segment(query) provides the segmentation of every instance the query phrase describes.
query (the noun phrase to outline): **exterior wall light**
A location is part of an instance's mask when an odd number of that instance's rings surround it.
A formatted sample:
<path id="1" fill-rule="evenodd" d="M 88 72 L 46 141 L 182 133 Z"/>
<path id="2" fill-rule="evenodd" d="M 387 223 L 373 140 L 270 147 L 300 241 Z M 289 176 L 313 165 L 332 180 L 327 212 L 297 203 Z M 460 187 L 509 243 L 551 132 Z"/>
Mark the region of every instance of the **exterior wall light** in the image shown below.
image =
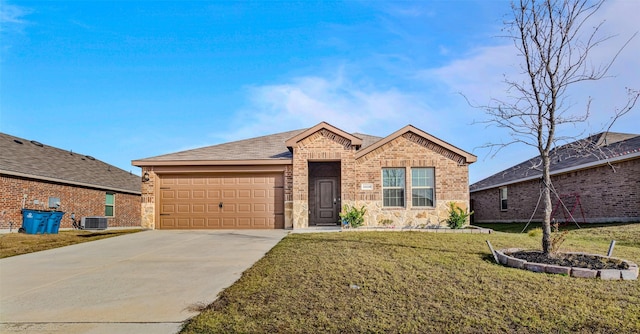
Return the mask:
<path id="1" fill-rule="evenodd" d="M 148 172 L 145 172 L 142 177 L 142 182 L 148 182 L 150 180 L 150 176 Z"/>

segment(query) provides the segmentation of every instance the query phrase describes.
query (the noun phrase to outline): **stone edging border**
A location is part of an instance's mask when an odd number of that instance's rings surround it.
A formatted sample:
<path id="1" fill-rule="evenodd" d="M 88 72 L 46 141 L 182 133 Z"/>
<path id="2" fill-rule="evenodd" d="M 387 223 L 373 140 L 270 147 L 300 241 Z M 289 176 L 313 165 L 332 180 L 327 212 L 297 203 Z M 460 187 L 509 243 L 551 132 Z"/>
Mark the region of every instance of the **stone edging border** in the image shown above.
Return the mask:
<path id="1" fill-rule="evenodd" d="M 598 278 L 604 280 L 637 280 L 639 272 L 638 265 L 632 262 L 626 260 L 613 257 L 609 257 L 601 255 L 578 252 L 570 252 L 565 254 L 578 254 L 598 256 L 598 257 L 614 259 L 623 261 L 629 264 L 629 269 L 624 270 L 612 269 L 604 269 L 596 270 L 584 268 L 559 266 L 529 262 L 505 254 L 521 251 L 524 249 L 514 248 L 498 250 L 494 251 L 501 265 L 503 265 L 514 268 L 527 270 L 540 273 L 559 274 L 564 274 L 579 278 Z"/>
<path id="2" fill-rule="evenodd" d="M 482 234 L 489 234 L 494 233 L 492 229 L 478 227 L 474 226 L 469 228 L 456 229 L 444 228 L 425 228 L 403 227 L 398 228 L 390 227 L 369 227 L 364 226 L 356 228 L 342 228 L 341 231 L 345 232 L 372 231 L 407 232 L 420 232 L 443 233 Z"/>

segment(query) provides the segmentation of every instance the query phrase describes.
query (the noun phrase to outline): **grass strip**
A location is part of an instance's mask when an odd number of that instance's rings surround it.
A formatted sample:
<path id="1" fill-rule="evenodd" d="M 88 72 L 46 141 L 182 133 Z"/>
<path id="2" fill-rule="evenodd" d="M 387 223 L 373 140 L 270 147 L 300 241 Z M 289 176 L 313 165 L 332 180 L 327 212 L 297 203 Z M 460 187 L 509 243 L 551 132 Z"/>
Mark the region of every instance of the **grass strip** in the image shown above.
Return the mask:
<path id="1" fill-rule="evenodd" d="M 24 254 L 51 249 L 91 241 L 123 235 L 142 231 L 142 229 L 125 229 L 121 230 L 113 230 L 97 231 L 77 230 L 61 231 L 57 234 L 35 234 L 13 233 L 4 234 L 0 235 L 0 258 L 4 258 Z"/>

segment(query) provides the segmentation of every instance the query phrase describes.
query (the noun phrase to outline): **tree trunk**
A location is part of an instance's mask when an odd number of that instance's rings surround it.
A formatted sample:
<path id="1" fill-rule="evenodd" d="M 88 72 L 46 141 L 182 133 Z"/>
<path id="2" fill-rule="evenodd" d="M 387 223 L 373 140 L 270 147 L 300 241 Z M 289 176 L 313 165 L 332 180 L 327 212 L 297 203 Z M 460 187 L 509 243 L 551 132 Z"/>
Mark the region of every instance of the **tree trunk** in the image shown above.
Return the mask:
<path id="1" fill-rule="evenodd" d="M 543 174 L 542 176 L 543 184 L 544 215 L 543 224 L 542 249 L 544 254 L 548 255 L 552 252 L 551 231 L 551 217 L 553 206 L 552 208 L 551 193 L 550 161 L 548 154 L 542 154 L 542 158 Z"/>

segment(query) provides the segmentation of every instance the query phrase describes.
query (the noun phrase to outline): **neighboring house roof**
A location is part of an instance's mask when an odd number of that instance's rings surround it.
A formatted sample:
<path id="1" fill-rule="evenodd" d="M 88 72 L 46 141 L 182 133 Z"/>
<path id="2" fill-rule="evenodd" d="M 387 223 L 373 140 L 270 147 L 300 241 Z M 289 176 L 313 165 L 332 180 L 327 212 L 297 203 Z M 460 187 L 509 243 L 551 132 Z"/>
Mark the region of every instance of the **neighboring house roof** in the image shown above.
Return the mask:
<path id="1" fill-rule="evenodd" d="M 369 147 L 377 148 L 408 132 L 412 132 L 439 146 L 464 157 L 469 164 L 477 160 L 475 156 L 430 135 L 410 125 L 403 128 L 387 137 L 381 137 L 358 133 L 349 133 L 339 129 L 325 122 L 321 122 L 314 127 L 226 143 L 173 153 L 131 161 L 134 166 L 190 165 L 235 165 L 288 164 L 292 162 L 293 155 L 289 149 L 301 140 L 318 131 L 326 129 L 349 140 L 353 146 L 361 146 L 357 154 L 361 156 L 371 151 Z"/>
<path id="2" fill-rule="evenodd" d="M 140 177 L 87 155 L 60 149 L 40 143 L 2 133 L 0 134 L 0 174 L 10 175 L 48 181 L 127 193 L 141 194 Z"/>
<path id="3" fill-rule="evenodd" d="M 552 175 L 599 166 L 606 164 L 640 157 L 640 135 L 608 132 L 603 132 L 553 149 L 550 153 L 551 162 L 550 169 Z M 511 167 L 473 184 L 469 187 L 471 192 L 479 191 L 539 178 L 541 178 L 540 155 Z"/>

